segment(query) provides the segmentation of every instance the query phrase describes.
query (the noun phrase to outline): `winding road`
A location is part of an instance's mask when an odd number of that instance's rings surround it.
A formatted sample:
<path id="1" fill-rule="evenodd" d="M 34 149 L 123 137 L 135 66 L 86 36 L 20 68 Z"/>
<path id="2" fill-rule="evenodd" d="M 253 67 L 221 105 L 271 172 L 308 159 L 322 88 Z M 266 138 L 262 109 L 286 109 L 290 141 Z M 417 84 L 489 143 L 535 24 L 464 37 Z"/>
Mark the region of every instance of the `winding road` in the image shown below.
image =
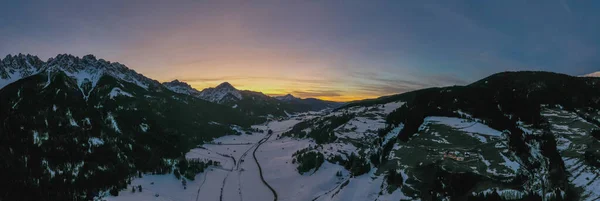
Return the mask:
<path id="1" fill-rule="evenodd" d="M 271 191 L 272 192 L 274 197 L 274 201 L 277 201 L 278 197 L 277 193 L 276 192 L 265 180 L 263 176 L 262 169 L 256 157 L 256 150 L 258 150 L 258 148 L 270 138 L 272 134 L 270 134 L 268 135 L 260 141 L 259 141 L 258 145 L 254 151 L 253 154 L 254 159 L 259 169 L 259 173 L 262 181 Z"/>

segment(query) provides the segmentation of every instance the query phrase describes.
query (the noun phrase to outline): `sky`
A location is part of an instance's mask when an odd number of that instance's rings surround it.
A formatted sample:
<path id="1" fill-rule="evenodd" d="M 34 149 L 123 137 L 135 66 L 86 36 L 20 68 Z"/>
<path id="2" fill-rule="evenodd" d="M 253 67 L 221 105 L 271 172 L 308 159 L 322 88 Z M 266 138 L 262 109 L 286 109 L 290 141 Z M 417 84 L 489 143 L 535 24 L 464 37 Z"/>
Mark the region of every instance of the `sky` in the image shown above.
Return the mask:
<path id="1" fill-rule="evenodd" d="M 373 1 L 310 0 L 296 1 L 234 1 L 184 0 L 162 1 L 153 0 L 55 1 L 5 0 L 0 7 L 0 55 L 26 53 L 37 55 L 44 60 L 62 53 L 80 56 L 92 54 L 99 58 L 122 63 L 142 74 L 162 82 L 176 79 L 187 82 L 199 90 L 227 81 L 239 89 L 259 91 L 272 95 L 292 94 L 299 97 L 315 97 L 329 100 L 344 101 L 372 98 L 430 87 L 468 84 L 497 72 L 521 70 L 541 70 L 577 75 L 600 71 L 600 0 L 514 0 L 492 1 L 471 0 Z"/>

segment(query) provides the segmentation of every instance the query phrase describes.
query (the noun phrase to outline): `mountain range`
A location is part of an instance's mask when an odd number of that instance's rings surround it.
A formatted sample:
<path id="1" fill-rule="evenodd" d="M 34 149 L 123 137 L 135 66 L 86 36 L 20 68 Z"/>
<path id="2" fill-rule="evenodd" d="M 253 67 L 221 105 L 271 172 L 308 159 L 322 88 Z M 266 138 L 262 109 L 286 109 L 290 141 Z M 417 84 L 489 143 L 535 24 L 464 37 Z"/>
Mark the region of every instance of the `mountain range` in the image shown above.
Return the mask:
<path id="1" fill-rule="evenodd" d="M 163 85 L 174 92 L 188 95 L 211 102 L 229 106 L 246 114 L 250 115 L 265 116 L 269 115 L 278 117 L 287 116 L 294 113 L 312 111 L 318 111 L 326 109 L 334 109 L 344 104 L 342 103 L 311 98 L 302 99 L 294 97 L 290 94 L 280 97 L 272 97 L 259 92 L 244 90 L 239 90 L 234 87 L 228 82 L 224 82 L 213 88 L 207 88 L 200 91 L 193 88 L 187 83 L 177 80 L 163 83 Z"/>
<path id="2" fill-rule="evenodd" d="M 223 196 L 242 196 L 244 182 L 257 181 L 249 186 L 265 185 L 266 196 L 295 200 L 600 200 L 600 77 L 578 77 L 548 72 L 504 72 L 495 74 L 465 86 L 437 87 L 344 104 L 314 99 L 301 99 L 290 95 L 271 97 L 259 92 L 237 89 L 227 82 L 199 91 L 178 80 L 162 83 L 144 76 L 120 63 L 111 62 L 88 55 L 81 58 L 63 53 L 43 62 L 37 56 L 19 54 L 15 56 L 9 55 L 0 61 L 0 179 L 0 200 L 88 200 L 106 197 L 114 199 L 145 195 L 142 190 L 156 200 L 164 186 L 148 182 L 144 178 L 156 179 L 165 174 L 163 181 L 175 181 L 181 195 L 162 195 L 160 199 L 176 196 L 201 198 L 202 187 L 215 187 L 205 195 L 223 200 Z M 256 164 L 243 161 L 249 152 Z M 197 185 L 198 189 L 187 189 L 186 182 Z M 253 180 L 241 177 L 257 172 Z M 193 180 L 202 174 L 205 182 Z"/>

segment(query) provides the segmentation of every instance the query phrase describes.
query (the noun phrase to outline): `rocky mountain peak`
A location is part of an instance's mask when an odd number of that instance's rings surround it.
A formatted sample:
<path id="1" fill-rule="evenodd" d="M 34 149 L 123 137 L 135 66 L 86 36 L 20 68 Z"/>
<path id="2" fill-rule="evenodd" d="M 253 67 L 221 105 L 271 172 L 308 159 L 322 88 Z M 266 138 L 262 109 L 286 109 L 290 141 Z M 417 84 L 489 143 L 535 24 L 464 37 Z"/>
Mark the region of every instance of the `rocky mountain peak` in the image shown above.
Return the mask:
<path id="1" fill-rule="evenodd" d="M 77 79 L 78 84 L 80 85 L 84 82 L 92 82 L 92 87 L 103 76 L 107 75 L 123 81 L 135 84 L 145 89 L 146 89 L 150 86 L 155 86 L 161 84 L 156 81 L 148 78 L 140 74 L 124 65 L 117 62 L 110 62 L 103 59 L 98 59 L 93 55 L 86 55 L 82 58 L 69 54 L 60 54 L 55 57 L 48 60 L 47 64 L 49 72 L 55 72 L 62 71 L 70 77 Z"/>
<path id="2" fill-rule="evenodd" d="M 102 59 L 98 59 L 93 55 L 86 55 L 81 58 L 70 54 L 60 54 L 55 57 L 51 58 L 46 62 L 42 61 L 36 56 L 21 54 L 16 55 L 8 55 L 0 61 L 0 89 L 9 84 L 21 79 L 40 73 L 47 73 L 49 81 L 50 82 L 52 76 L 56 73 L 63 73 L 75 80 L 76 84 L 80 88 L 87 83 L 91 84 L 90 90 L 93 89 L 100 78 L 104 76 L 110 76 L 122 81 L 131 83 L 147 89 L 151 86 L 157 86 L 161 84 L 156 81 L 148 78 L 138 73 L 122 64 L 115 62 L 110 62 Z M 89 90 L 81 90 L 87 92 L 83 94 L 89 94 Z"/>
<path id="3" fill-rule="evenodd" d="M 163 85 L 170 86 L 176 86 L 180 87 L 193 88 L 188 83 L 180 81 L 177 79 L 174 80 L 169 82 L 163 82 Z"/>
<path id="4" fill-rule="evenodd" d="M 220 84 L 215 88 L 218 89 L 231 89 L 236 90 L 235 87 L 233 87 L 230 83 L 226 82 L 224 82 Z"/>
<path id="5" fill-rule="evenodd" d="M 174 92 L 184 94 L 190 95 L 195 97 L 199 97 L 200 96 L 200 92 L 197 90 L 191 87 L 188 83 L 180 81 L 176 79 L 170 82 L 166 82 L 162 83 L 166 88 Z"/>
<path id="6" fill-rule="evenodd" d="M 14 56 L 9 54 L 4 59 L 0 59 L 0 89 L 9 84 L 22 78 L 30 76 L 36 74 L 40 72 L 44 66 L 44 62 L 42 61 L 36 56 L 20 54 Z"/>
<path id="7" fill-rule="evenodd" d="M 205 89 L 200 92 L 199 98 L 209 101 L 219 103 L 227 102 L 231 102 L 232 100 L 233 99 L 242 100 L 242 96 L 240 92 L 229 83 L 225 82 L 220 84 L 217 87 L 213 88 L 209 88 Z"/>
<path id="8" fill-rule="evenodd" d="M 290 94 L 287 94 L 287 95 L 275 97 L 277 99 L 283 101 L 289 101 L 299 99 L 294 96 Z"/>

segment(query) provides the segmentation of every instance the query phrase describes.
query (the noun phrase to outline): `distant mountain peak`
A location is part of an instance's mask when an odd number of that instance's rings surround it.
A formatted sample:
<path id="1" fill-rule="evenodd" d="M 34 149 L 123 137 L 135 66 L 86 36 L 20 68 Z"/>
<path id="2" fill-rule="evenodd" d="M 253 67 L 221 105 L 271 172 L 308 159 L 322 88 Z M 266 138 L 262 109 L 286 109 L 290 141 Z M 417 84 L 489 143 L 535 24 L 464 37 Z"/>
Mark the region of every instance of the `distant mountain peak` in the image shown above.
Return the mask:
<path id="1" fill-rule="evenodd" d="M 224 82 L 213 88 L 207 88 L 201 91 L 198 97 L 205 100 L 217 103 L 231 102 L 235 102 L 235 100 L 242 100 L 242 96 L 239 90 L 238 90 L 229 83 L 228 82 Z"/>
<path id="2" fill-rule="evenodd" d="M 600 71 L 595 72 L 591 73 L 581 76 L 584 77 L 600 77 Z"/>
<path id="3" fill-rule="evenodd" d="M 218 89 L 235 89 L 235 87 L 233 87 L 230 83 L 226 82 L 224 82 L 220 84 L 215 88 Z"/>
<path id="4" fill-rule="evenodd" d="M 194 88 L 191 87 L 188 83 L 180 81 L 177 79 L 174 80 L 170 82 L 163 82 L 162 84 L 168 89 L 174 92 L 178 93 L 185 94 L 200 98 L 200 92 Z"/>
<path id="5" fill-rule="evenodd" d="M 188 83 L 180 81 L 178 79 L 174 79 L 176 80 L 173 80 L 169 82 L 163 82 L 163 85 L 175 86 L 179 86 L 184 87 L 193 88 Z"/>
<path id="6" fill-rule="evenodd" d="M 277 99 L 283 101 L 289 101 L 298 99 L 300 99 L 296 97 L 288 93 L 289 94 L 287 94 L 283 96 L 279 96 L 275 97 Z"/>

